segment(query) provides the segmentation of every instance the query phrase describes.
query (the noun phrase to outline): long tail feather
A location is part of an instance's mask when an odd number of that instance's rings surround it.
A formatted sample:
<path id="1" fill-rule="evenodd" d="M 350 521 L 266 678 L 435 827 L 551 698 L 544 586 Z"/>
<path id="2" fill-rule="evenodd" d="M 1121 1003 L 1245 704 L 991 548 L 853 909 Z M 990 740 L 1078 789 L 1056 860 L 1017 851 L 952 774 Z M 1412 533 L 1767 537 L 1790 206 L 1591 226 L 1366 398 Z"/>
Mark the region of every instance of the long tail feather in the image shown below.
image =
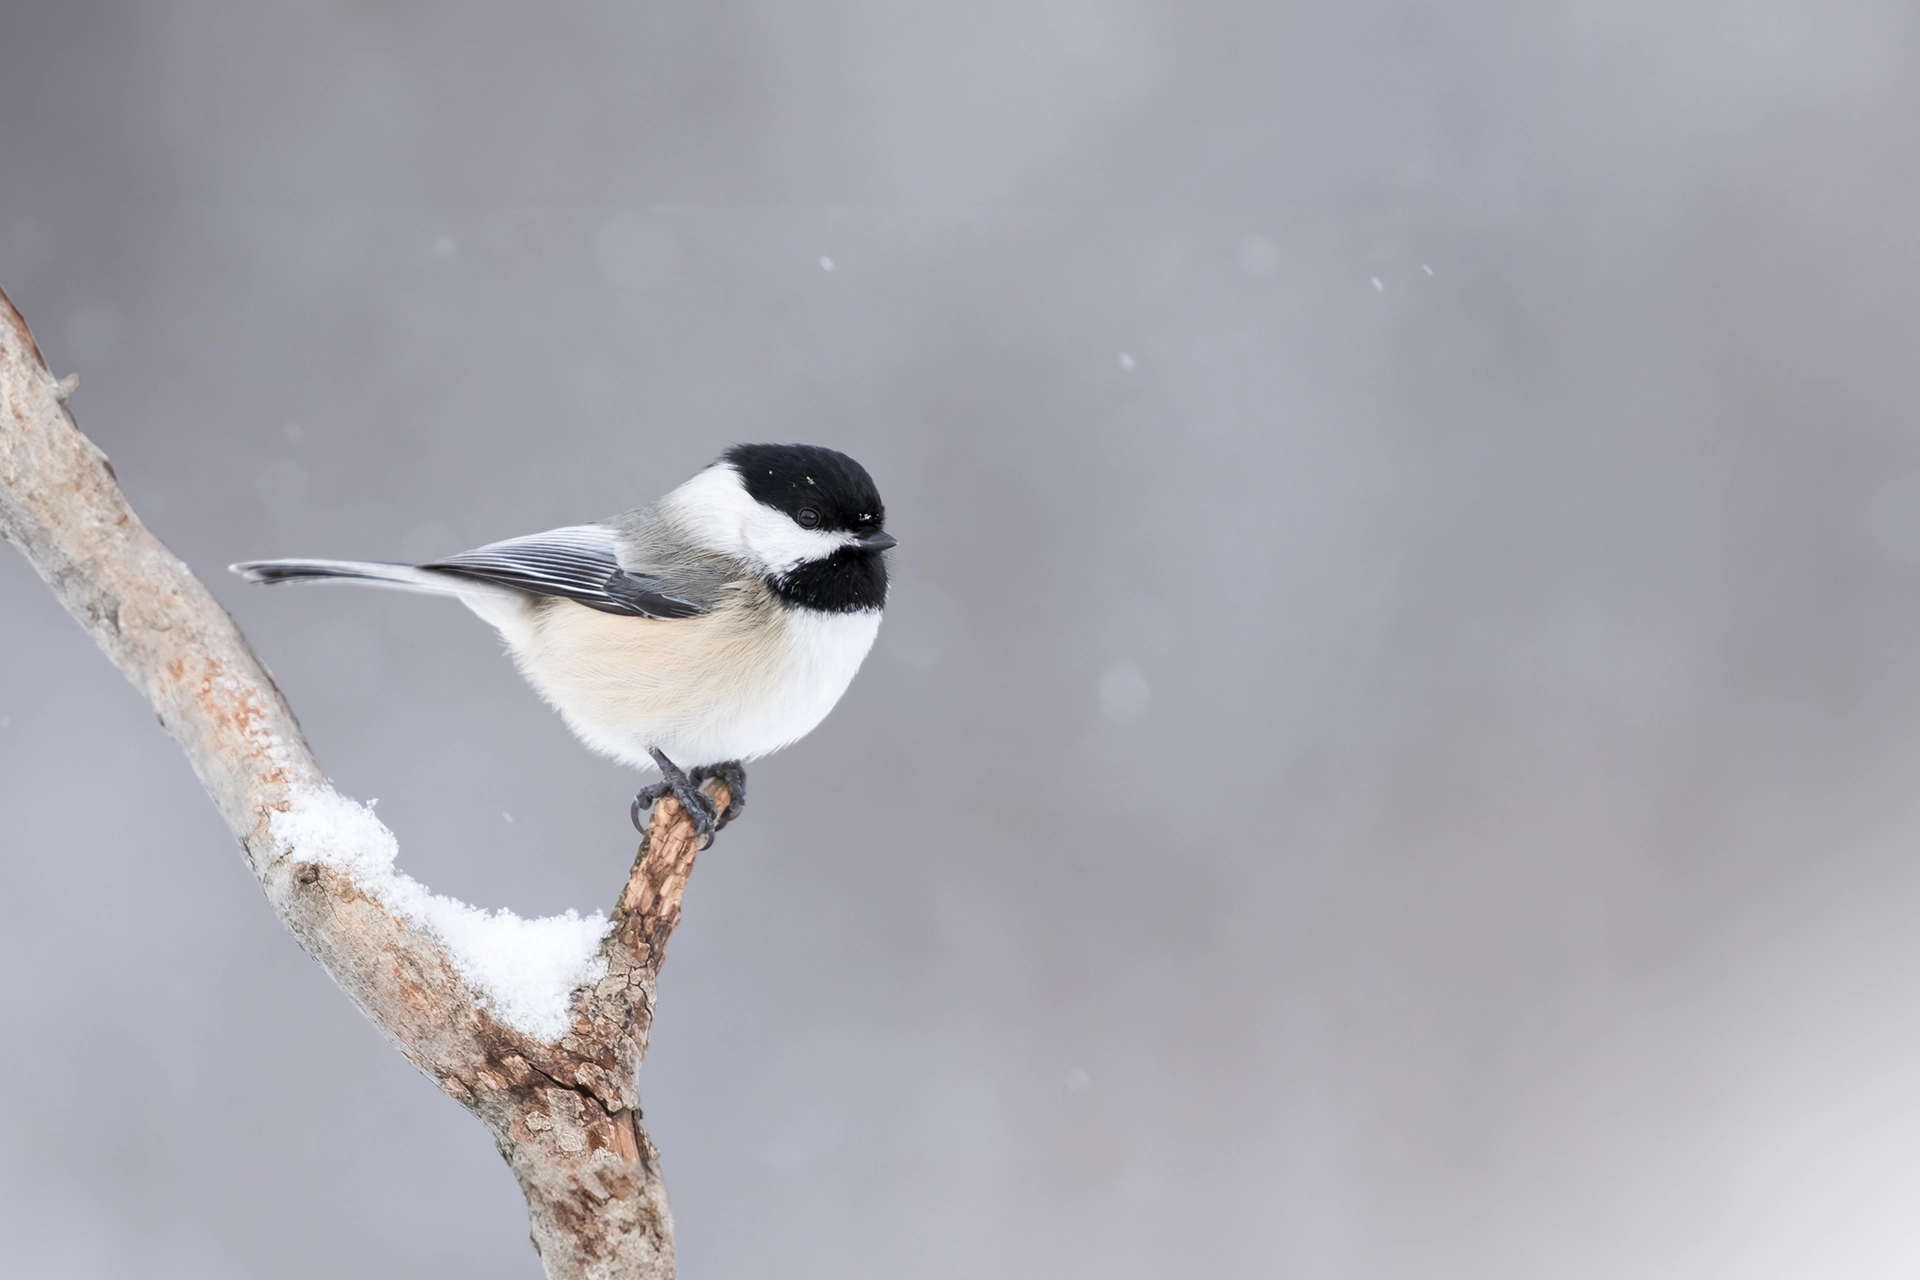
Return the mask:
<path id="1" fill-rule="evenodd" d="M 270 585 L 287 582 L 342 581 L 433 594 L 464 596 L 489 593 L 487 588 L 473 581 L 455 575 L 398 563 L 287 559 L 244 562 L 230 565 L 230 571 L 250 582 Z"/>

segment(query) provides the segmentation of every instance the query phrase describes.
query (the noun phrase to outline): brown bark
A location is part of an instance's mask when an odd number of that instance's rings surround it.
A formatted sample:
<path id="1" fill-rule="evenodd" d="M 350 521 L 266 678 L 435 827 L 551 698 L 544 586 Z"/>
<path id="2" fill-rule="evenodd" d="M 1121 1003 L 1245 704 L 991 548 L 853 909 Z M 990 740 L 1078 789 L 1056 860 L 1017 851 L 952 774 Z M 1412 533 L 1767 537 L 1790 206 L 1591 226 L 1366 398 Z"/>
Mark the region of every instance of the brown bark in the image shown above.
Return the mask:
<path id="1" fill-rule="evenodd" d="M 552 1280 L 666 1279 L 674 1276 L 673 1231 L 656 1150 L 642 1127 L 636 1075 L 647 1045 L 660 963 L 700 841 L 689 820 L 670 797 L 657 805 L 601 950 L 605 976 L 571 994 L 571 1029 L 551 1044 L 502 1025 L 431 932 L 397 914 L 334 861 L 275 836 L 270 821 L 303 794 L 330 790 L 283 698 L 230 618 L 191 572 L 145 529 L 124 498 L 104 454 L 77 430 L 64 402 L 74 383 L 56 382 L 12 302 L 0 291 L 0 533 L 19 547 L 64 605 L 149 702 L 189 759 L 282 923 L 406 1057 L 488 1126 L 527 1198 L 533 1241 Z M 716 780 L 707 789 L 724 809 L 726 790 Z"/>

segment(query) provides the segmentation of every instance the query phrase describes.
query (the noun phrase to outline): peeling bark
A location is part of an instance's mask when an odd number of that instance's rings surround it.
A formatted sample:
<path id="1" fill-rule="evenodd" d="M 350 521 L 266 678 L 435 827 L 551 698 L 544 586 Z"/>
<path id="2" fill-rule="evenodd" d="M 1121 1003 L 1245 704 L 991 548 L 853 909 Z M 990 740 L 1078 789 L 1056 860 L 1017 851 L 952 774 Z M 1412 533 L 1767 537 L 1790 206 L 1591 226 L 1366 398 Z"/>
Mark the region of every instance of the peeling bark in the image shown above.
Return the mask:
<path id="1" fill-rule="evenodd" d="M 104 454 L 79 432 L 65 405 L 74 380 L 55 381 L 20 314 L 0 291 L 0 534 L 12 541 L 125 677 L 149 700 L 219 808 L 274 911 L 303 947 L 413 1064 L 486 1124 L 527 1198 L 532 1239 L 551 1280 L 672 1280 L 673 1232 L 657 1151 L 642 1126 L 636 1075 L 647 1046 L 660 964 L 700 842 L 691 823 L 671 797 L 657 804 L 601 950 L 606 976 L 572 993 L 570 1031 L 550 1044 L 501 1025 L 429 932 L 394 915 L 343 871 L 275 842 L 268 824 L 298 790 L 329 787 L 281 694 L 234 624 L 203 584 L 144 527 L 127 502 Z M 720 810 L 729 798 L 717 779 L 706 786 Z"/>

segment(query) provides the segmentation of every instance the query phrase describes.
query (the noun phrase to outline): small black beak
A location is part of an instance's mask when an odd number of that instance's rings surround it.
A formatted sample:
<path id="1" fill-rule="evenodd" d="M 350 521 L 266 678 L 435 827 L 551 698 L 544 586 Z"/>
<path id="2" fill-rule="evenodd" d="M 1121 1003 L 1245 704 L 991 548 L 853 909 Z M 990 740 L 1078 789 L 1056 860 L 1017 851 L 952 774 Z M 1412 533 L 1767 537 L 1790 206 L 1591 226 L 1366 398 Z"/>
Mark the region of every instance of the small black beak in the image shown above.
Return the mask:
<path id="1" fill-rule="evenodd" d="M 898 540 L 888 533 L 881 531 L 856 539 L 853 544 L 863 549 L 878 551 L 883 551 L 897 546 Z"/>

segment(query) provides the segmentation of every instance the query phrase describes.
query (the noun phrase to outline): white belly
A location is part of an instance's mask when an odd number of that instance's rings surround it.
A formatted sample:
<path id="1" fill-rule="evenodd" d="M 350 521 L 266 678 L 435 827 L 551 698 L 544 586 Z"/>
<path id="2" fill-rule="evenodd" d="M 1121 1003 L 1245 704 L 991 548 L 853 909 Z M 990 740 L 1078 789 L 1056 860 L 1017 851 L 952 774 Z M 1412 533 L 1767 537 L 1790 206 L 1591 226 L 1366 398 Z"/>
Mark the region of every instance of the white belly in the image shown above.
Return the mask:
<path id="1" fill-rule="evenodd" d="M 510 610 L 475 608 L 501 631 L 522 673 L 588 746 L 631 765 L 651 768 L 650 746 L 684 768 L 763 756 L 802 737 L 820 723 L 844 693 L 875 640 L 880 613 L 825 614 L 785 608 L 763 592 L 745 592 L 706 615 L 687 619 L 651 620 L 602 613 L 562 599 Z"/>

